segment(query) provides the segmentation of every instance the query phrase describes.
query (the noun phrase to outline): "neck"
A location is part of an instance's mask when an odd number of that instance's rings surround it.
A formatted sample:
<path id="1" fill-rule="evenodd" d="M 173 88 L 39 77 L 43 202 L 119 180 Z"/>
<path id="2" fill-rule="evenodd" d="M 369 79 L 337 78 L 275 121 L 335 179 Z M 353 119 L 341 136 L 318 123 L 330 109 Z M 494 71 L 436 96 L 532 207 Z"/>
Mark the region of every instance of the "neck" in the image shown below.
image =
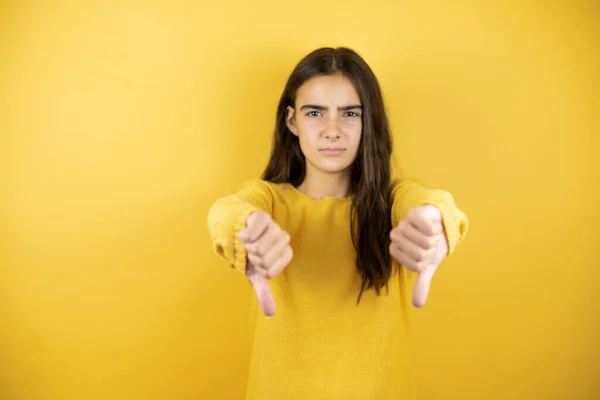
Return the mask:
<path id="1" fill-rule="evenodd" d="M 320 200 L 326 197 L 339 198 L 344 198 L 350 195 L 350 173 L 345 171 L 342 173 L 328 173 L 319 171 L 315 171 L 307 168 L 307 173 L 303 182 L 298 186 L 297 190 L 314 199 Z"/>

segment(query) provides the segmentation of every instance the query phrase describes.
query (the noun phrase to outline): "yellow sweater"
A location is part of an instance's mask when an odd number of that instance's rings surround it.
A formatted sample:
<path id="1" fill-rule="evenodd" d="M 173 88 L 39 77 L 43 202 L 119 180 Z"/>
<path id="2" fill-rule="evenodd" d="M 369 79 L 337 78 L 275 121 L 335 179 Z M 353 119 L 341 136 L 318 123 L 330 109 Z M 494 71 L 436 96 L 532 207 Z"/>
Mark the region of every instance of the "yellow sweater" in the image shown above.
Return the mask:
<path id="1" fill-rule="evenodd" d="M 355 255 L 350 234 L 349 213 L 352 197 L 340 199 L 328 197 L 321 200 L 312 199 L 289 184 L 275 184 L 261 180 L 254 180 L 246 183 L 236 194 L 223 197 L 216 201 L 209 211 L 208 224 L 215 252 L 241 273 L 245 274 L 246 252 L 243 244 L 236 235 L 245 227 L 246 216 L 257 210 L 265 210 L 290 235 L 294 258 L 281 274 L 269 282 L 274 295 L 277 311 L 273 318 L 267 319 L 262 315 L 255 301 L 253 306 L 254 330 L 252 354 L 246 400 L 318 400 L 325 399 L 366 400 L 411 399 L 415 397 L 408 328 L 408 313 L 412 296 L 413 274 L 404 268 L 390 278 L 389 292 L 383 291 L 378 297 L 373 290 L 365 291 L 358 307 L 356 303 L 362 279 L 355 266 Z M 410 208 L 425 204 L 434 205 L 441 211 L 451 254 L 467 232 L 467 217 L 455 206 L 452 196 L 445 191 L 428 189 L 407 180 L 396 187 L 393 194 L 392 221 L 394 227 L 403 219 Z"/>

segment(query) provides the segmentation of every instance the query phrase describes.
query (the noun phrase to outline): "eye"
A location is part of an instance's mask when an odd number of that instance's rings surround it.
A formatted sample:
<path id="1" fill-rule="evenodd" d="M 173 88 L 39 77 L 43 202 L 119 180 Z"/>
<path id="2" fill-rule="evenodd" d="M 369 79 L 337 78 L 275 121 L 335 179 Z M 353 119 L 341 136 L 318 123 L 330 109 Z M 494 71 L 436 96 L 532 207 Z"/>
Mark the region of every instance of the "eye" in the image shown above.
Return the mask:
<path id="1" fill-rule="evenodd" d="M 321 115 L 322 114 L 318 111 L 312 110 L 314 111 L 309 111 L 306 115 L 310 117 L 317 117 Z"/>
<path id="2" fill-rule="evenodd" d="M 358 117 L 361 116 L 357 113 L 352 111 L 347 111 L 345 114 L 345 116 L 350 117 Z"/>

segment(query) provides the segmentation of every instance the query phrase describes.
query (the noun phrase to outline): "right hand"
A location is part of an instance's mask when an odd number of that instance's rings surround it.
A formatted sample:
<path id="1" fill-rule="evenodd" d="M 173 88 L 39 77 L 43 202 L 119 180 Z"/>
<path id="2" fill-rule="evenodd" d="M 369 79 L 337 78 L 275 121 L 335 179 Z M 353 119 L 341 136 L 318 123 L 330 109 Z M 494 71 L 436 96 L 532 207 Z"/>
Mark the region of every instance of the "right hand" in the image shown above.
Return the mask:
<path id="1" fill-rule="evenodd" d="M 282 230 L 280 226 L 274 222 L 268 212 L 258 211 L 248 215 L 246 222 L 246 228 L 239 233 L 239 239 L 244 242 L 247 253 L 247 260 L 246 273 L 256 292 L 260 307 L 266 317 L 272 317 L 275 312 L 275 302 L 268 280 L 278 276 L 281 272 L 292 260 L 293 252 L 289 245 L 290 237 L 288 233 Z"/>

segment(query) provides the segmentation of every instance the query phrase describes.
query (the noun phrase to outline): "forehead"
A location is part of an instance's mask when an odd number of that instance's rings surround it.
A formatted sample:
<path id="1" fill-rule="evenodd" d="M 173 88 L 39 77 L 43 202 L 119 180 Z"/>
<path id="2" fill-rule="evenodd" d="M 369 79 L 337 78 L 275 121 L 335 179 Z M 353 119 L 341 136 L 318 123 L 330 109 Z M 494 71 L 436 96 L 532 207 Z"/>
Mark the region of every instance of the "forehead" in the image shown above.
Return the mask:
<path id="1" fill-rule="evenodd" d="M 336 74 L 337 75 L 318 76 L 307 80 L 298 90 L 296 98 L 297 105 L 310 104 L 321 104 L 319 105 L 334 104 L 340 105 L 345 104 L 360 104 L 360 98 L 353 83 L 349 79 L 342 75 Z"/>

